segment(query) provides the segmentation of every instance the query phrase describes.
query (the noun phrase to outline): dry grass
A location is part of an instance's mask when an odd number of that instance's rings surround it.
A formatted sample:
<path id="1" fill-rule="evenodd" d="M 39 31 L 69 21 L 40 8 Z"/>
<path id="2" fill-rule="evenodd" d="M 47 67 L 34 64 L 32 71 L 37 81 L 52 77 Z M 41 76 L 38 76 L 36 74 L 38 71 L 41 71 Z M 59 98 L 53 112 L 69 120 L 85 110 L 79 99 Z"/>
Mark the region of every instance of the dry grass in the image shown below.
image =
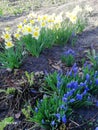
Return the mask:
<path id="1" fill-rule="evenodd" d="M 26 1 L 22 0 L 1 0 L 0 3 L 0 16 L 12 15 L 16 15 L 24 13 L 24 12 L 27 13 L 31 10 L 36 10 L 42 7 L 56 6 L 57 4 L 57 6 L 65 3 L 72 2 L 73 0 L 25 0 Z M 74 0 L 75 3 L 75 1 L 79 1 L 78 0 Z"/>

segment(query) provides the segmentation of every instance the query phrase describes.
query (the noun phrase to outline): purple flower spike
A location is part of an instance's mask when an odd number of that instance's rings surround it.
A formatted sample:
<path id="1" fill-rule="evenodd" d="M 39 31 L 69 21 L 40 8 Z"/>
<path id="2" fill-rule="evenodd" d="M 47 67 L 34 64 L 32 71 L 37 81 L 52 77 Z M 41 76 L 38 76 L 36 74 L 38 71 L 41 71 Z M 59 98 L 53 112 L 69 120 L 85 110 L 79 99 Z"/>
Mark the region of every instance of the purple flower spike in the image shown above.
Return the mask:
<path id="1" fill-rule="evenodd" d="M 72 55 L 74 56 L 75 54 L 74 50 L 70 49 L 63 54 L 67 55 L 65 56 Z"/>
<path id="2" fill-rule="evenodd" d="M 80 84 L 80 87 L 86 87 L 86 82 L 83 83 L 82 81 Z"/>
<path id="3" fill-rule="evenodd" d="M 55 121 L 53 120 L 51 123 L 52 127 L 53 126 L 55 125 Z"/>
<path id="4" fill-rule="evenodd" d="M 84 95 L 78 94 L 76 96 L 77 100 L 82 100 L 83 96 Z"/>
<path id="5" fill-rule="evenodd" d="M 95 81 L 95 84 L 98 85 L 98 77 Z"/>
<path id="6" fill-rule="evenodd" d="M 67 84 L 67 88 L 76 89 L 78 88 L 78 82 L 76 81 L 71 81 L 71 82 Z"/>
<path id="7" fill-rule="evenodd" d="M 86 76 L 86 80 L 89 81 L 90 80 L 90 76 L 87 72 Z"/>
<path id="8" fill-rule="evenodd" d="M 78 68 L 76 63 L 75 63 L 72 68 L 72 70 L 74 74 L 75 77 L 78 72 Z"/>
<path id="9" fill-rule="evenodd" d="M 75 102 L 75 99 L 74 98 L 70 99 L 69 103 L 70 102 L 71 103 Z"/>
<path id="10" fill-rule="evenodd" d="M 61 110 L 66 110 L 66 108 L 63 103 L 60 107 Z"/>
<path id="11" fill-rule="evenodd" d="M 67 102 L 67 98 L 65 96 L 64 98 L 63 96 L 62 101 Z"/>
<path id="12" fill-rule="evenodd" d="M 86 95 L 87 94 L 87 90 L 84 90 L 83 94 L 82 92 L 82 96 Z"/>
<path id="13" fill-rule="evenodd" d="M 55 115 L 58 119 L 59 120 L 60 120 L 60 116 L 61 117 L 59 113 L 55 114 Z"/>
<path id="14" fill-rule="evenodd" d="M 65 123 L 67 122 L 66 115 L 63 115 L 62 118 L 62 122 Z"/>
<path id="15" fill-rule="evenodd" d="M 46 123 L 45 122 L 43 118 L 42 120 L 42 124 Z"/>
<path id="16" fill-rule="evenodd" d="M 35 112 L 37 113 L 38 112 L 38 108 L 36 106 L 35 108 Z"/>
<path id="17" fill-rule="evenodd" d="M 61 75 L 62 74 L 58 73 L 57 78 L 57 88 L 59 89 L 63 83 L 63 81 L 61 77 Z"/>
<path id="18" fill-rule="evenodd" d="M 98 108 L 98 102 L 97 100 L 96 105 Z"/>
<path id="19" fill-rule="evenodd" d="M 98 71 L 95 71 L 94 79 L 95 78 L 98 76 Z"/>

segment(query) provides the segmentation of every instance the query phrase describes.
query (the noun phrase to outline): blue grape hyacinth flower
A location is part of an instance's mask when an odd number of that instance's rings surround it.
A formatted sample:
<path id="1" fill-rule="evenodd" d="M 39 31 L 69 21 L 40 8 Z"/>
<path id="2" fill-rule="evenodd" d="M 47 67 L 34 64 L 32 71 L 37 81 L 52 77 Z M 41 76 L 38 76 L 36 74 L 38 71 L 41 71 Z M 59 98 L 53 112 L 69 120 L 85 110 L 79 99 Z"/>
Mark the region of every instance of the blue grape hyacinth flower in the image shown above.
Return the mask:
<path id="1" fill-rule="evenodd" d="M 64 123 L 68 122 L 67 121 L 66 115 L 63 115 L 62 118 L 62 122 Z"/>
<path id="2" fill-rule="evenodd" d="M 51 125 L 54 126 L 55 125 L 55 121 L 53 121 L 55 120 L 51 121 Z"/>

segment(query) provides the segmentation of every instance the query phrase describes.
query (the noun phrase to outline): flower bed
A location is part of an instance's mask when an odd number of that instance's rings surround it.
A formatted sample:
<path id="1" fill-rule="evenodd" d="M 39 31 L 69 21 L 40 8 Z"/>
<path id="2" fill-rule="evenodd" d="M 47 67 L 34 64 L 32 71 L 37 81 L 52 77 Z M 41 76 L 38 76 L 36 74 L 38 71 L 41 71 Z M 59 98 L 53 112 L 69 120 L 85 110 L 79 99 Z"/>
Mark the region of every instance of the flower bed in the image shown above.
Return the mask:
<path id="1" fill-rule="evenodd" d="M 98 64 L 97 60 L 97 55 L 93 47 L 91 54 L 88 50 L 87 55 L 89 62 L 90 63 L 86 63 L 87 59 L 82 61 L 81 58 L 81 66 L 76 64 L 76 52 L 71 48 L 63 52 L 59 55 L 60 59 L 60 66 L 56 66 L 52 65 L 51 69 L 53 67 L 60 71 L 55 71 L 51 73 L 46 70 L 43 72 L 33 72 L 29 73 L 20 68 L 20 65 L 25 64 L 25 58 L 36 58 L 36 62 L 43 54 L 47 61 L 49 58 L 49 65 L 52 64 L 50 58 L 52 52 L 52 48 L 58 47 L 58 50 L 61 50 L 61 44 L 63 49 L 71 41 L 70 46 L 74 47 L 74 39 L 78 33 L 79 33 L 84 29 L 85 21 L 84 12 L 80 12 L 83 10 L 78 6 L 71 12 L 67 12 L 65 20 L 63 18 L 64 14 L 62 13 L 58 15 L 53 14 L 49 15 L 38 16 L 36 15 L 30 16 L 17 26 L 17 30 L 12 34 L 8 27 L 3 33 L 2 38 L 4 38 L 4 44 L 2 47 L 2 52 L 0 52 L 0 58 L 1 68 L 8 68 L 14 70 L 11 72 L 1 72 L 1 77 L 0 75 L 1 83 L 0 94 L 2 98 L 0 98 L 1 102 L 0 110 L 2 110 L 2 113 L 7 116 L 5 117 L 0 114 L 2 120 L 0 123 L 0 130 L 7 129 L 36 129 L 57 130 L 78 129 L 82 129 L 97 128 L 98 121 L 97 123 L 98 111 L 97 113 L 98 105 L 98 72 L 97 68 Z M 92 107 L 94 110 L 94 116 L 90 119 L 81 117 L 81 113 L 86 111 L 86 112 L 91 110 Z M 39 67 L 45 66 L 41 58 L 41 66 Z M 49 52 L 49 56 L 45 55 L 45 50 L 47 55 Z M 35 67 L 33 66 L 28 66 L 30 71 L 30 67 Z M 83 112 L 78 113 L 81 109 Z M 91 121 L 95 123 L 91 125 Z M 40 68 L 36 67 L 37 71 Z M 53 60 L 56 58 L 52 56 Z M 80 19 L 80 13 L 82 17 Z M 20 69 L 14 69 L 19 67 Z M 4 114 L 6 110 L 7 114 Z M 61 69 L 61 64 L 63 67 Z M 66 73 L 64 67 L 66 68 Z M 22 126 L 20 125 L 22 122 Z"/>

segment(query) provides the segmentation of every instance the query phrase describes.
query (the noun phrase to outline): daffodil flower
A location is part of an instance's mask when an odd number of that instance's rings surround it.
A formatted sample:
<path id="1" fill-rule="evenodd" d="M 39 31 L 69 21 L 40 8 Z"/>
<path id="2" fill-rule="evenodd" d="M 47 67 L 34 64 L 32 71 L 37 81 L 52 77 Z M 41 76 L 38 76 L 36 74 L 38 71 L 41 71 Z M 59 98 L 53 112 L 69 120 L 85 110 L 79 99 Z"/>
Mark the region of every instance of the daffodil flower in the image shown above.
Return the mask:
<path id="1" fill-rule="evenodd" d="M 40 27 L 36 26 L 34 27 L 34 31 L 40 31 Z"/>
<path id="2" fill-rule="evenodd" d="M 48 19 L 48 15 L 43 15 L 42 20 L 45 21 Z"/>
<path id="3" fill-rule="evenodd" d="M 9 41 L 5 43 L 5 48 L 8 49 L 14 46 L 15 45 L 11 42 L 13 41 Z"/>
<path id="4" fill-rule="evenodd" d="M 50 23 L 54 23 L 55 20 L 51 18 L 49 18 L 48 21 Z"/>
<path id="5" fill-rule="evenodd" d="M 23 25 L 22 23 L 21 23 L 17 25 L 17 27 L 20 31 L 22 29 Z"/>
<path id="6" fill-rule="evenodd" d="M 74 24 L 76 23 L 77 19 L 77 18 L 76 14 L 67 12 L 66 15 L 66 17 L 68 17 L 70 21 Z"/>
<path id="7" fill-rule="evenodd" d="M 13 38 L 11 38 L 11 34 L 8 32 L 3 32 L 3 35 L 1 36 L 5 41 L 9 41 Z"/>
<path id="8" fill-rule="evenodd" d="M 30 23 L 33 25 L 35 22 L 35 20 L 30 20 Z"/>
<path id="9" fill-rule="evenodd" d="M 23 21 L 24 25 L 27 21 L 27 19 L 24 19 Z"/>
<path id="10" fill-rule="evenodd" d="M 16 39 L 20 40 L 21 35 L 19 33 L 15 33 L 14 36 Z"/>
<path id="11" fill-rule="evenodd" d="M 46 22 L 41 22 L 41 27 L 45 27 L 46 26 Z"/>
<path id="12" fill-rule="evenodd" d="M 42 16 L 38 16 L 38 19 L 37 19 L 39 22 L 42 21 Z"/>
<path id="13" fill-rule="evenodd" d="M 40 32 L 38 31 L 34 31 L 33 33 L 33 37 L 36 39 L 38 39 L 40 34 Z"/>
<path id="14" fill-rule="evenodd" d="M 33 28 L 31 25 L 24 25 L 22 29 L 23 36 L 24 35 L 32 34 Z"/>
<path id="15" fill-rule="evenodd" d="M 31 26 L 27 26 L 27 28 L 26 28 L 28 33 L 32 33 L 32 27 Z"/>

